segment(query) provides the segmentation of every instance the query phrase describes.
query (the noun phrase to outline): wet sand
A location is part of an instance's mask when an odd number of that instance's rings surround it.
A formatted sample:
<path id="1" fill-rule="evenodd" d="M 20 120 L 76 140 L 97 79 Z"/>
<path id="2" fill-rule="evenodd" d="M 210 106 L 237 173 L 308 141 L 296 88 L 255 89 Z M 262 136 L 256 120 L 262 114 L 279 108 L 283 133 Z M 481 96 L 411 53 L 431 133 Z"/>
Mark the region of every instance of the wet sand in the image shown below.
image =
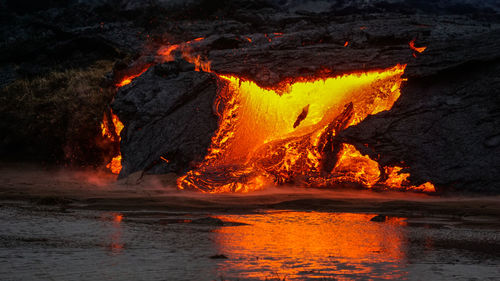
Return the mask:
<path id="1" fill-rule="evenodd" d="M 213 195 L 179 191 L 172 187 L 175 178 L 169 175 L 131 178 L 116 182 L 115 177 L 104 172 L 50 169 L 22 164 L 1 164 L 0 169 L 0 280 L 285 280 L 361 280 L 366 279 L 455 280 L 498 280 L 500 276 L 500 197 L 443 197 L 409 193 L 393 192 L 306 190 L 292 187 L 278 188 L 242 195 Z"/>

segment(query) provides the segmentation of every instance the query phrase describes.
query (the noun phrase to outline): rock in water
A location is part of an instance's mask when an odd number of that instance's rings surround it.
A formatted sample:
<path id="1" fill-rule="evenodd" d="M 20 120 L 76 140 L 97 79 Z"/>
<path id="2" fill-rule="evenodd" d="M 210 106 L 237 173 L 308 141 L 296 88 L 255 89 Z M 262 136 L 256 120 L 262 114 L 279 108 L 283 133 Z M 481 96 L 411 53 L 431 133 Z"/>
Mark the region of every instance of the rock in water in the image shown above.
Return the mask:
<path id="1" fill-rule="evenodd" d="M 119 89 L 112 106 L 113 111 L 125 126 L 121 134 L 122 169 L 119 176 L 124 177 L 137 171 L 143 170 L 152 173 L 184 172 L 189 169 L 191 163 L 202 160 L 211 142 L 211 137 L 217 128 L 217 118 L 213 110 L 213 106 L 217 91 L 217 80 L 214 74 L 194 71 L 193 67 L 183 61 L 176 61 L 155 66 L 129 84 Z"/>
<path id="2" fill-rule="evenodd" d="M 370 219 L 370 221 L 375 222 L 385 222 L 387 220 L 387 216 L 379 214 L 380 215 L 377 215 Z"/>

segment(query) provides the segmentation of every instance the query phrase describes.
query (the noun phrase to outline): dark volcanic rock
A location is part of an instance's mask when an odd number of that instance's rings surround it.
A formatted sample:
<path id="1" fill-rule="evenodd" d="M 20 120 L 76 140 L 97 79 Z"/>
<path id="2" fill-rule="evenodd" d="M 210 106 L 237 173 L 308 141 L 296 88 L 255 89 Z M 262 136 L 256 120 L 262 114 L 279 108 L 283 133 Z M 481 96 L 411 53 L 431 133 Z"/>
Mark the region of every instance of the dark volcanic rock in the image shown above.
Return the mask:
<path id="1" fill-rule="evenodd" d="M 402 89 L 402 94 L 392 110 L 369 117 L 358 125 L 349 128 L 340 135 L 343 140 L 354 143 L 359 150 L 373 157 L 380 155 L 379 162 L 383 165 L 404 163 L 411 174 L 411 180 L 416 184 L 430 181 L 443 190 L 490 192 L 500 192 L 498 177 L 500 169 L 500 60 L 485 63 L 471 63 L 443 71 L 431 76 L 410 79 Z"/>
<path id="2" fill-rule="evenodd" d="M 219 254 L 211 256 L 208 258 L 215 259 L 228 259 L 228 257 L 226 255 L 222 254 Z"/>
<path id="3" fill-rule="evenodd" d="M 380 215 L 377 215 L 370 219 L 370 221 L 375 222 L 385 222 L 387 220 L 387 216 L 379 214 Z"/>
<path id="4" fill-rule="evenodd" d="M 205 217 L 203 218 L 195 219 L 191 222 L 194 224 L 206 225 L 215 226 L 224 226 L 224 221 L 223 221 L 220 219 L 212 217 Z"/>
<path id="5" fill-rule="evenodd" d="M 207 73 L 194 71 L 182 61 L 176 61 L 153 67 L 130 84 L 121 88 L 117 94 L 112 105 L 113 110 L 124 124 L 125 128 L 122 132 L 121 152 L 123 157 L 122 164 L 123 168 L 119 176 L 123 177 L 139 170 L 146 170 L 151 173 L 184 172 L 189 167 L 191 162 L 202 160 L 210 143 L 213 134 L 217 127 L 217 118 L 213 111 L 213 106 L 217 91 L 217 85 L 215 75 Z"/>

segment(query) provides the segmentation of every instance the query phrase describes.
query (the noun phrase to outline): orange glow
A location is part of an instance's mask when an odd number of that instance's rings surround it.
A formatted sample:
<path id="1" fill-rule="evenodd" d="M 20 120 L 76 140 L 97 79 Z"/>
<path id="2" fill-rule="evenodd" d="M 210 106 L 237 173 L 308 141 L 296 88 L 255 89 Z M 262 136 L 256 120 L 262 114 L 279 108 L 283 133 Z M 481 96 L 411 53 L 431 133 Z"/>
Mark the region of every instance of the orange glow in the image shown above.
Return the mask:
<path id="1" fill-rule="evenodd" d="M 101 122 L 101 133 L 103 137 L 110 139 L 114 141 L 115 139 L 115 135 L 112 133 L 115 131 L 110 128 L 109 127 L 109 122 L 106 114 L 104 114 L 103 119 Z"/>
<path id="2" fill-rule="evenodd" d="M 210 69 L 211 61 L 206 61 L 199 55 L 193 55 L 191 50 L 190 43 L 194 42 L 198 42 L 206 38 L 200 37 L 185 43 L 165 46 L 160 48 L 157 52 L 157 54 L 160 58 L 160 61 L 163 62 L 173 61 L 175 59 L 172 53 L 173 51 L 180 50 L 184 59 L 190 63 L 195 64 L 195 70 L 198 71 L 211 72 L 211 67 Z"/>
<path id="3" fill-rule="evenodd" d="M 430 182 L 426 182 L 418 186 L 413 188 L 413 189 L 417 189 L 422 191 L 425 192 L 430 192 L 428 193 L 436 192 L 435 186 Z"/>
<path id="4" fill-rule="evenodd" d="M 203 61 L 203 60 L 200 55 L 192 55 L 190 51 L 185 50 L 184 49 L 182 54 L 184 59 L 190 63 L 194 64 L 195 66 L 195 71 L 198 71 L 211 72 L 210 68 L 211 62 L 209 61 Z"/>
<path id="5" fill-rule="evenodd" d="M 115 131 L 116 135 L 120 137 L 120 141 L 121 139 L 120 134 L 124 127 L 123 123 L 119 120 L 118 116 L 112 113 L 111 112 L 112 118 L 112 120 L 115 127 Z"/>
<path id="6" fill-rule="evenodd" d="M 187 42 L 188 43 L 194 42 L 198 42 L 203 40 L 206 38 L 204 37 L 200 37 L 196 38 L 192 40 Z"/>
<path id="7" fill-rule="evenodd" d="M 175 45 L 171 45 L 165 46 L 160 48 L 157 53 L 162 57 L 162 61 L 165 62 L 174 60 L 174 58 L 172 54 L 173 51 L 178 49 L 180 45 L 176 44 Z"/>
<path id="8" fill-rule="evenodd" d="M 106 114 L 104 115 L 103 120 L 101 123 L 101 127 L 102 131 L 101 132 L 103 137 L 105 137 L 114 141 L 115 140 L 119 141 L 121 140 L 120 135 L 121 131 L 123 130 L 124 126 L 117 116 L 111 111 L 110 114 L 112 123 L 110 124 L 110 123 Z M 111 124 L 114 128 L 109 128 Z"/>
<path id="9" fill-rule="evenodd" d="M 164 157 L 163 156 L 159 156 L 161 157 L 159 158 L 167 163 L 171 162 L 170 161 Z"/>
<path id="10" fill-rule="evenodd" d="M 353 145 L 347 144 L 342 144 L 343 146 L 339 159 L 334 169 L 333 174 L 335 181 L 342 182 L 356 182 L 361 184 L 366 187 L 372 187 L 378 182 L 380 175 L 380 171 L 377 162 L 371 159 L 367 156 L 363 156 Z"/>
<path id="11" fill-rule="evenodd" d="M 406 189 L 425 192 L 435 192 L 435 188 L 433 184 L 429 182 L 427 182 L 418 186 L 410 186 L 409 184 L 408 177 L 411 175 L 408 173 L 401 173 L 402 167 L 396 166 L 392 167 L 386 167 L 384 168 L 388 178 L 383 182 L 383 185 L 393 189 Z"/>
<path id="12" fill-rule="evenodd" d="M 134 79 L 140 76 L 149 69 L 150 65 L 148 65 L 144 68 L 138 73 L 124 77 L 118 84 L 115 85 L 118 87 L 122 87 L 131 83 L 133 79 Z"/>
<path id="13" fill-rule="evenodd" d="M 354 183 L 369 188 L 380 184 L 381 172 L 377 162 L 363 155 L 351 145 L 331 143 L 334 135 L 349 126 L 357 124 L 369 115 L 390 109 L 399 96 L 405 65 L 397 65 L 392 68 L 319 79 L 300 78 L 293 82 L 284 82 L 273 88 L 262 88 L 254 82 L 230 75 L 217 75 L 227 85 L 221 90 L 217 104 L 224 104 L 224 110 L 220 114 L 219 127 L 212 139 L 212 144 L 203 162 L 198 167 L 178 179 L 178 185 L 180 189 L 190 188 L 212 193 L 223 192 L 246 192 L 261 189 L 270 184 L 297 183 L 307 186 L 330 186 L 341 183 Z M 334 163 L 327 163 L 331 158 L 338 160 Z M 398 181 L 394 180 L 393 184 L 387 187 L 394 187 Z"/>
<path id="14" fill-rule="evenodd" d="M 123 217 L 123 215 L 119 214 L 114 214 L 113 220 L 115 221 L 113 222 L 120 223 L 122 221 Z"/>
<path id="15" fill-rule="evenodd" d="M 253 40 L 249 37 L 245 37 L 246 40 L 251 43 L 252 41 Z"/>
<path id="16" fill-rule="evenodd" d="M 427 47 L 425 46 L 419 47 L 415 47 L 415 43 L 416 39 L 417 38 L 412 39 L 409 43 L 410 48 L 415 51 L 419 53 L 421 53 L 426 50 Z"/>
<path id="17" fill-rule="evenodd" d="M 347 47 L 349 43 L 349 41 L 347 41 L 344 43 L 344 47 Z"/>
<path id="18" fill-rule="evenodd" d="M 121 140 L 120 134 L 124 127 L 123 123 L 119 119 L 111 110 L 110 115 L 112 118 L 111 122 L 109 122 L 106 113 L 101 123 L 102 135 L 118 145 Z M 121 161 L 122 158 L 119 150 L 118 154 L 114 157 L 112 159 L 106 166 L 111 172 L 115 174 L 119 174 L 122 168 Z M 114 126 L 111 130 L 110 125 Z"/>
<path id="19" fill-rule="evenodd" d="M 112 227 L 113 231 L 111 234 L 110 238 L 109 249 L 112 254 L 121 254 L 123 250 L 125 245 L 122 241 L 122 233 L 121 222 L 123 218 L 123 214 L 112 214 L 113 223 Z"/>
<path id="20" fill-rule="evenodd" d="M 112 158 L 111 162 L 106 165 L 107 168 L 114 174 L 119 174 L 122 168 L 121 162 L 122 158 L 121 154 L 118 155 Z"/>
<path id="21" fill-rule="evenodd" d="M 217 218 L 228 221 L 235 221 L 248 224 L 236 227 L 223 227 L 215 229 L 214 244 L 216 251 L 226 255 L 231 258 L 223 262 L 225 267 L 238 275 L 230 276 L 231 272 L 225 273 L 225 277 L 256 280 L 262 280 L 279 275 L 284 280 L 298 280 L 308 279 L 321 280 L 343 280 L 347 276 L 362 280 L 383 279 L 399 280 L 404 278 L 406 274 L 404 270 L 398 270 L 399 266 L 406 262 L 405 245 L 406 241 L 404 227 L 408 224 L 404 218 L 390 217 L 383 223 L 371 222 L 372 214 L 301 212 L 276 211 L 261 214 L 216 216 Z"/>
<path id="22" fill-rule="evenodd" d="M 120 87 L 130 84 L 133 78 L 134 77 L 127 77 L 125 78 L 121 81 L 121 82 L 116 85 L 119 87 Z"/>

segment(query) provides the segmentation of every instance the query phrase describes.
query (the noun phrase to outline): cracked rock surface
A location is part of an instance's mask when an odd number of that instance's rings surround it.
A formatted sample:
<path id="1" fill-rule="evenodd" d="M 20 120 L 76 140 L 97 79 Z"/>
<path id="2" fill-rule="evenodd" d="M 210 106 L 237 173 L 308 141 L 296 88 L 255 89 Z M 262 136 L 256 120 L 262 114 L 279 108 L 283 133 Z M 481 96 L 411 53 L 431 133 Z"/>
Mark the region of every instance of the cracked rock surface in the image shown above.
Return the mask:
<path id="1" fill-rule="evenodd" d="M 191 161 L 198 161 L 202 160 L 211 141 L 211 136 L 217 127 L 217 118 L 213 111 L 213 106 L 217 91 L 215 75 L 207 73 L 194 71 L 192 65 L 179 62 L 171 62 L 150 68 L 148 71 L 130 84 L 121 88 L 118 93 L 112 106 L 115 113 L 119 116 L 125 127 L 121 135 L 122 170 L 120 175 L 124 176 L 139 171 L 147 171 L 153 173 L 184 172 L 189 168 Z"/>

